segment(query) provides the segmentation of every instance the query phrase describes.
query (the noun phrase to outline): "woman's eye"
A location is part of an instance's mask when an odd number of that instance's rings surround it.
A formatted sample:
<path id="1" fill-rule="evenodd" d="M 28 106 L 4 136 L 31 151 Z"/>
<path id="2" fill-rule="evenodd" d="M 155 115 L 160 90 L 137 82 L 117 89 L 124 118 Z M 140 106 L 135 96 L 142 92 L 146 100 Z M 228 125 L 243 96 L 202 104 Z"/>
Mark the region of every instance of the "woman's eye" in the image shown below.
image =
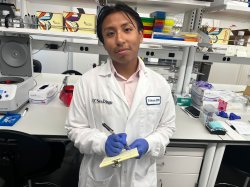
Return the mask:
<path id="1" fill-rule="evenodd" d="M 132 28 L 125 28 L 125 32 L 131 32 L 132 30 Z"/>
<path id="2" fill-rule="evenodd" d="M 105 35 L 108 37 L 110 37 L 114 35 L 114 32 L 110 31 L 111 32 L 107 32 Z"/>

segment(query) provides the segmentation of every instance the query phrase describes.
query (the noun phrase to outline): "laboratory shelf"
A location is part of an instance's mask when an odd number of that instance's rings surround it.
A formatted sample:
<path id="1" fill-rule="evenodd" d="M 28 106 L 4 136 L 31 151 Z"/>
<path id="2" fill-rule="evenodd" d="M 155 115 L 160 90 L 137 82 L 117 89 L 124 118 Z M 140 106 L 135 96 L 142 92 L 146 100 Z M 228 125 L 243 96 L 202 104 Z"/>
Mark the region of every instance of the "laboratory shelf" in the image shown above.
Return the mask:
<path id="1" fill-rule="evenodd" d="M 121 1 L 124 2 L 139 9 L 142 7 L 145 8 L 152 8 L 156 10 L 166 9 L 168 12 L 183 13 L 192 10 L 196 8 L 209 7 L 211 3 L 212 2 L 205 1 L 199 0 L 201 1 L 193 0 L 145 0 L 125 0 Z M 71 0 L 70 3 L 85 3 L 98 4 L 98 2 L 107 2 L 104 0 Z M 70 2 L 67 0 L 45 0 L 45 2 L 49 2 L 57 4 L 57 3 L 64 4 Z M 109 0 L 108 3 L 110 4 L 118 2 L 120 0 Z M 35 1 L 33 0 L 25 0 L 28 1 Z"/>
<path id="2" fill-rule="evenodd" d="M 0 27 L 0 33 L 3 32 L 5 33 L 18 34 L 36 35 L 41 36 L 55 37 L 68 38 L 83 39 L 94 40 L 98 40 L 96 36 L 96 34 L 91 34 L 72 32 L 58 32 L 46 30 L 31 29 L 25 28 L 10 28 Z"/>
<path id="3" fill-rule="evenodd" d="M 86 39 L 95 43 L 97 43 L 98 39 L 96 35 L 97 34 L 92 34 L 65 32 L 57 32 L 45 30 L 30 29 L 22 28 L 10 28 L 0 27 L 0 33 L 13 34 L 27 34 L 33 36 L 38 36 L 57 37 L 63 38 L 82 39 Z M 150 46 L 148 47 L 153 46 L 157 48 L 163 48 L 167 46 L 174 47 L 180 47 L 197 46 L 197 42 L 190 42 L 180 41 L 170 40 L 152 39 L 144 38 L 143 43 L 148 45 Z"/>
<path id="4" fill-rule="evenodd" d="M 218 0 L 220 1 L 216 1 L 213 3 L 211 3 L 211 7 L 206 8 L 205 11 L 205 15 L 204 17 L 210 18 L 214 18 L 224 20 L 237 21 L 237 20 L 241 22 L 249 22 L 250 18 L 250 8 L 247 3 L 234 1 L 229 1 L 221 0 L 223 1 Z"/>
<path id="5" fill-rule="evenodd" d="M 164 8 L 165 8 L 169 11 L 168 12 L 182 13 L 198 8 L 206 7 L 210 7 L 210 5 L 211 3 L 207 1 L 186 0 L 177 0 L 179 1 L 173 0 L 125 0 L 122 2 L 125 2 L 132 5 L 137 5 L 139 8 L 140 6 L 147 7 L 145 6 L 157 7 L 158 10 Z M 110 0 L 109 2 L 113 3 L 117 2 L 117 0 Z"/>
<path id="6" fill-rule="evenodd" d="M 201 62 L 212 62 L 217 63 L 234 64 L 241 64 L 250 65 L 250 63 L 249 58 L 245 57 L 229 56 L 224 55 L 226 54 L 222 54 L 210 52 L 196 52 L 194 56 L 194 61 Z"/>

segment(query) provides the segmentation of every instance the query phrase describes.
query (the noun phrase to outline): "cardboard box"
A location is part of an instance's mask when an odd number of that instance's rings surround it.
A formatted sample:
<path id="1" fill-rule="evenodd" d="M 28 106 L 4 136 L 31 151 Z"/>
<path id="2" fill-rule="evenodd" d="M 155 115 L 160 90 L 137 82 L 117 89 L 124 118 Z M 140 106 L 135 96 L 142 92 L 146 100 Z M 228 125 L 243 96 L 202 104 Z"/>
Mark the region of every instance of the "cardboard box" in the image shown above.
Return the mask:
<path id="1" fill-rule="evenodd" d="M 235 45 L 235 44 L 234 40 L 235 42 L 237 35 L 238 37 L 238 32 L 240 31 L 244 31 L 244 46 L 247 46 L 249 38 L 250 38 L 250 30 L 248 29 L 243 29 L 239 30 L 232 30 L 232 34 L 234 34 L 230 36 L 229 46 L 230 45 Z"/>
<path id="2" fill-rule="evenodd" d="M 96 15 L 94 14 L 86 14 L 71 12 L 65 12 L 63 13 L 64 27 L 64 31 L 67 32 L 77 32 L 95 34 L 96 32 Z"/>
<path id="3" fill-rule="evenodd" d="M 48 12 L 38 11 L 37 10 L 36 15 L 38 19 L 38 29 L 43 30 L 47 30 L 63 32 L 63 15 L 60 13 L 54 13 Z"/>
<path id="4" fill-rule="evenodd" d="M 222 44 L 226 45 L 228 44 L 231 32 L 231 29 L 227 28 L 210 27 L 208 27 L 207 31 L 209 36 L 211 40 L 211 43 L 214 44 Z"/>
<path id="5" fill-rule="evenodd" d="M 250 96 L 250 86 L 246 86 L 246 87 L 243 93 L 244 96 Z"/>

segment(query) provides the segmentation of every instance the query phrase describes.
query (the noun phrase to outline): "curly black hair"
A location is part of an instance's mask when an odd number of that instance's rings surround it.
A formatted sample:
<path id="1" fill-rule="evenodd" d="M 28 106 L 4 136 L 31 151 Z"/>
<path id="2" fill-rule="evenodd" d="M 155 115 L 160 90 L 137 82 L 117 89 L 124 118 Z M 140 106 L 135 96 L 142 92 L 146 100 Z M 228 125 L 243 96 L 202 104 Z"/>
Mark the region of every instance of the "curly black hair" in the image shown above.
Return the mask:
<path id="1" fill-rule="evenodd" d="M 115 12 L 124 12 L 130 20 L 133 25 L 133 23 L 129 16 L 130 16 L 135 20 L 137 25 L 138 31 L 143 31 L 143 24 L 141 19 L 138 13 L 130 7 L 127 5 L 121 2 L 119 2 L 113 6 L 104 6 L 100 11 L 97 18 L 97 35 L 99 39 L 103 44 L 104 42 L 104 40 L 102 32 L 102 28 L 103 22 L 107 16 Z"/>

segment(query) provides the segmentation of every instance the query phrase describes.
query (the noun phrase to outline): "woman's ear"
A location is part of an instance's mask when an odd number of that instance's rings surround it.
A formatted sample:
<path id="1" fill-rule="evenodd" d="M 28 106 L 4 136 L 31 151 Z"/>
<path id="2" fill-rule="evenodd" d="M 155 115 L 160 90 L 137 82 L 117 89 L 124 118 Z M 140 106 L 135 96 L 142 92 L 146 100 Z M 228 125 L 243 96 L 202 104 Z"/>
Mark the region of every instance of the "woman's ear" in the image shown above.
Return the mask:
<path id="1" fill-rule="evenodd" d="M 140 43 L 142 43 L 143 39 L 143 30 L 141 30 L 139 31 L 140 39 Z"/>

